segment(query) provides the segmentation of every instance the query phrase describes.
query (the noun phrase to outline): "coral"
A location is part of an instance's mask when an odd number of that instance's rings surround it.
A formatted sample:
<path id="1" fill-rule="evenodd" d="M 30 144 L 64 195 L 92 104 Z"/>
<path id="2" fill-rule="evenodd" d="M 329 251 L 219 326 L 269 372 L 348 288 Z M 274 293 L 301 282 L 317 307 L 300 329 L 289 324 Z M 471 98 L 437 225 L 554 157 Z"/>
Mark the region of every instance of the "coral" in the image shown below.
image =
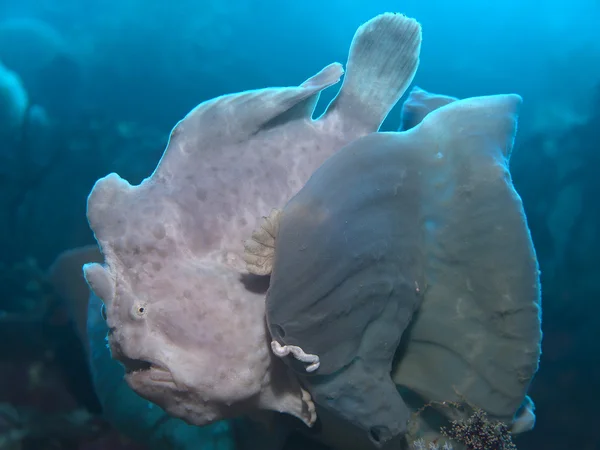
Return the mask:
<path id="1" fill-rule="evenodd" d="M 426 443 L 424 439 L 420 439 L 416 441 L 412 444 L 413 450 L 453 450 L 452 445 L 446 442 L 440 447 L 439 443 L 432 442 Z"/>
<path id="2" fill-rule="evenodd" d="M 516 447 L 512 441 L 512 436 L 507 425 L 502 422 L 494 421 L 489 420 L 486 413 L 480 409 L 475 409 L 473 415 L 466 420 L 460 420 L 452 421 L 450 428 L 443 427 L 441 430 L 442 435 L 458 442 L 465 444 L 468 450 L 516 450 Z"/>
<path id="3" fill-rule="evenodd" d="M 16 140 L 25 117 L 29 102 L 28 95 L 21 80 L 17 74 L 5 67 L 0 60 L 0 137 L 3 148 L 6 148 Z"/>
<path id="4" fill-rule="evenodd" d="M 39 445 L 50 442 L 62 449 L 60 442 L 75 442 L 94 439 L 106 431 L 106 425 L 84 409 L 76 409 L 72 411 L 59 413 L 55 412 L 47 414 L 34 410 L 29 410 L 25 408 L 16 408 L 10 404 L 2 403 L 0 407 L 0 448 L 10 450 L 18 450 L 30 448 L 43 448 Z"/>
<path id="5" fill-rule="evenodd" d="M 72 112 L 76 106 L 70 100 L 76 98 L 75 94 L 80 84 L 81 70 L 79 63 L 71 49 L 72 41 L 63 37 L 59 31 L 50 24 L 38 19 L 28 18 L 12 18 L 0 22 L 0 58 L 7 68 L 15 72 L 21 79 L 25 88 L 32 98 L 50 112 L 52 116 L 58 115 L 63 116 Z"/>

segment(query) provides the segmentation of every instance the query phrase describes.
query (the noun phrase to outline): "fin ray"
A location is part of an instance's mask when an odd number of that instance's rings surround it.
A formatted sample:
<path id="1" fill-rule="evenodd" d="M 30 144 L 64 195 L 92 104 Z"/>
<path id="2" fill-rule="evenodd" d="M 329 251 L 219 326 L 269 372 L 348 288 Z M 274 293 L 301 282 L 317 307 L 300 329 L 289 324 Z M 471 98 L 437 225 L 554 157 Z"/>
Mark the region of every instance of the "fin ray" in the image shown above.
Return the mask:
<path id="1" fill-rule="evenodd" d="M 363 124 L 368 131 L 376 131 L 390 111 L 404 93 L 414 78 L 419 62 L 421 43 L 421 26 L 417 21 L 400 14 L 386 13 L 375 17 L 364 24 L 358 29 L 351 44 L 347 67 L 347 73 L 339 93 L 329 106 L 326 113 L 338 112 L 344 119 L 351 118 Z"/>

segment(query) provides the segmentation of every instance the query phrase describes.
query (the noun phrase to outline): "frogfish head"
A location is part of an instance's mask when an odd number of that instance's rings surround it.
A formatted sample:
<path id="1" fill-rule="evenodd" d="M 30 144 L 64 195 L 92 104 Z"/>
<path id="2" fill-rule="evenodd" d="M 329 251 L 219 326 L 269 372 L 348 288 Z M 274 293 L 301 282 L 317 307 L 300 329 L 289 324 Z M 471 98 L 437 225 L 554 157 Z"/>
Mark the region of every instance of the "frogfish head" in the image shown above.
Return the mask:
<path id="1" fill-rule="evenodd" d="M 130 387 L 141 396 L 160 406 L 172 415 L 199 426 L 237 415 L 257 407 L 258 397 L 267 382 L 270 359 L 264 325 L 264 303 L 260 294 L 247 289 L 240 281 L 239 273 L 226 265 L 212 260 L 196 260 L 187 264 L 164 261 L 161 267 L 153 266 L 154 271 L 140 268 L 126 268 L 107 258 L 107 264 L 89 264 L 84 267 L 85 278 L 95 294 L 103 300 L 103 313 L 109 328 L 107 339 L 113 358 L 121 362 L 126 371 L 125 378 Z"/>

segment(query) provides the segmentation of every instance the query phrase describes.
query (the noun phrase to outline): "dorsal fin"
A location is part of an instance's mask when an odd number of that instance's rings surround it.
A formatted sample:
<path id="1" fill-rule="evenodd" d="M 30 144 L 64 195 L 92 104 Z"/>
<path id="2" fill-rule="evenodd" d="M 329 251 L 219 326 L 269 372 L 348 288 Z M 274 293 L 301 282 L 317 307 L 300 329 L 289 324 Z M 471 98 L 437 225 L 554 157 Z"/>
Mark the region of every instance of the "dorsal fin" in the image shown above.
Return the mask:
<path id="1" fill-rule="evenodd" d="M 326 115 L 337 113 L 345 121 L 350 120 L 354 127 L 362 125 L 367 132 L 377 131 L 388 113 L 404 93 L 412 81 L 418 67 L 421 44 L 421 26 L 417 21 L 400 14 L 386 13 L 375 17 L 359 27 L 353 39 L 347 64 L 347 71 L 340 91 L 326 111 Z"/>
<path id="2" fill-rule="evenodd" d="M 320 92 L 325 88 L 332 85 L 332 80 L 335 79 L 336 84 L 344 72 L 342 67 L 339 63 L 334 63 L 321 70 L 321 71 L 304 82 L 297 89 L 305 89 L 304 94 L 311 92 L 315 92 L 291 107 L 287 110 L 276 115 L 271 119 L 262 124 L 259 128 L 263 129 L 279 125 L 299 119 L 311 119 L 320 96 Z"/>
<path id="3" fill-rule="evenodd" d="M 248 139 L 263 129 L 283 124 L 287 121 L 302 119 L 310 120 L 321 91 L 337 83 L 344 72 L 340 63 L 332 63 L 298 86 L 260 89 L 222 96 L 205 102 L 199 105 L 178 122 L 171 133 L 168 144 L 156 172 L 159 176 L 165 172 L 170 173 L 178 170 L 174 167 L 182 161 L 177 153 L 192 153 L 200 151 L 206 154 L 211 151 L 220 151 L 228 145 L 233 145 Z"/>
<path id="4" fill-rule="evenodd" d="M 454 97 L 438 94 L 431 93 L 415 86 L 411 91 L 402 108 L 401 123 L 399 131 L 406 131 L 418 125 L 429 113 L 458 99 Z"/>
<path id="5" fill-rule="evenodd" d="M 214 144 L 216 138 L 221 137 L 221 142 L 230 139 L 235 142 L 254 134 L 263 126 L 282 115 L 287 114 L 292 118 L 310 118 L 321 91 L 337 83 L 343 74 L 343 69 L 340 63 L 333 63 L 323 69 L 318 73 L 304 82 L 300 86 L 259 89 L 221 96 L 203 103 L 198 106 L 189 113 L 175 127 L 171 135 L 172 140 L 189 132 Z M 294 114 L 289 115 L 292 110 Z"/>
<path id="6" fill-rule="evenodd" d="M 468 146 L 479 147 L 491 141 L 500 148 L 504 157 L 508 158 L 512 150 L 517 129 L 517 114 L 523 99 L 518 95 L 512 93 L 505 95 L 496 95 L 470 98 L 454 102 L 437 109 L 426 116 L 419 126 L 427 130 L 427 133 L 433 133 L 444 138 L 440 145 L 449 148 L 455 148 L 463 152 L 469 151 Z M 452 145 L 455 140 L 460 140 L 460 144 Z"/>
<path id="7" fill-rule="evenodd" d="M 418 126 L 407 132 L 397 134 L 413 152 L 422 155 L 421 209 L 426 260 L 424 273 L 423 298 L 418 314 L 411 324 L 410 335 L 394 369 L 394 382 L 415 392 L 426 401 L 462 402 L 484 409 L 491 418 L 510 424 L 523 401 L 532 378 L 538 369 L 541 338 L 541 314 L 539 270 L 521 199 L 513 186 L 509 169 L 509 158 L 517 126 L 517 113 L 522 100 L 520 96 L 512 94 L 471 98 L 455 101 L 428 114 Z M 442 372 L 431 370 L 432 364 L 445 368 Z"/>

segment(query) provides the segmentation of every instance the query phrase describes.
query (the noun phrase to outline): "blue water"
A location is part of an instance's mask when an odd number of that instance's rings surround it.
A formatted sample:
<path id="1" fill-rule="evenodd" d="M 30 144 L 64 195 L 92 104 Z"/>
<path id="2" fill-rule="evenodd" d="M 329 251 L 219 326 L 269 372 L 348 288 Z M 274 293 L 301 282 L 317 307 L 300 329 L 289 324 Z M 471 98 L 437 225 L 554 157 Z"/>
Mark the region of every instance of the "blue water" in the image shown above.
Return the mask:
<path id="1" fill-rule="evenodd" d="M 47 269 L 61 251 L 95 243 L 85 219 L 85 200 L 95 180 L 114 170 L 134 184 L 153 172 L 173 125 L 198 103 L 223 94 L 264 87 L 296 85 L 331 62 L 345 63 L 350 42 L 358 26 L 383 11 L 401 12 L 418 20 L 424 29 L 421 62 L 414 83 L 430 91 L 460 97 L 516 92 L 524 98 L 511 170 L 515 186 L 522 196 L 541 268 L 544 312 L 544 344 L 540 369 L 530 392 L 537 405 L 537 427 L 517 439 L 518 449 L 600 449 L 597 406 L 600 382 L 599 286 L 600 214 L 597 205 L 600 188 L 597 172 L 600 150 L 600 2 L 593 0 L 556 1 L 406 0 L 341 1 L 207 0 L 168 2 L 153 0 L 1 0 L 0 5 L 0 62 L 20 79 L 31 121 L 9 128 L 9 113 L 0 112 L 0 289 L 4 290 L 0 306 L 0 385 L 19 385 L 19 389 L 0 388 L 0 438 L 18 422 L 10 408 L 33 407 L 48 412 L 53 404 L 62 411 L 81 408 L 100 414 L 71 312 L 58 300 L 42 311 L 38 305 L 47 288 L 42 280 Z M 118 448 L 100 439 L 115 431 L 110 428 L 90 438 L 64 438 L 56 431 L 23 440 L 24 449 L 45 448 L 53 439 L 63 449 Z M 58 401 L 28 389 L 32 367 L 49 371 Z M 401 117 L 397 106 L 382 125 L 384 130 L 396 130 Z M 4 84 L 0 88 L 0 109 L 9 103 Z M 334 97 L 337 87 L 324 92 L 325 101 Z M 24 315 L 13 321 L 11 313 Z"/>

